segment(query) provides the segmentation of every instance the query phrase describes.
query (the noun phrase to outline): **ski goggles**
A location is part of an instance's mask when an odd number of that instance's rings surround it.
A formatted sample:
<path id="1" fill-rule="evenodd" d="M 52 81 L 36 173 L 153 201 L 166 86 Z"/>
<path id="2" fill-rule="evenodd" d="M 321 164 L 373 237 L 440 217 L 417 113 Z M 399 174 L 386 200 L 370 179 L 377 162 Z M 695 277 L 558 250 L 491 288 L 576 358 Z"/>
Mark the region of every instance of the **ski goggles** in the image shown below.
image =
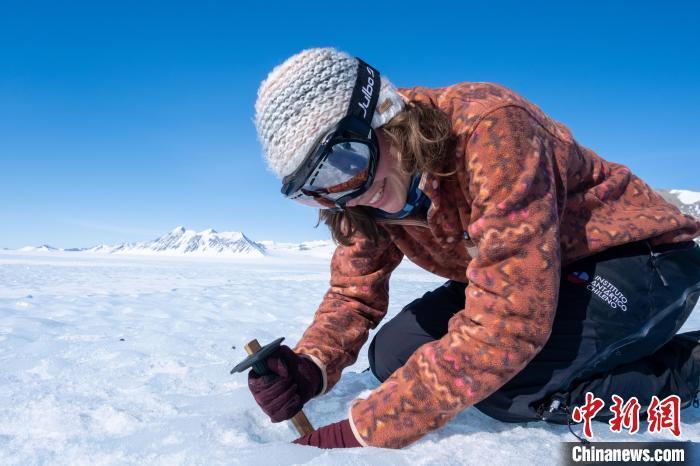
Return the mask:
<path id="1" fill-rule="evenodd" d="M 309 206 L 325 209 L 343 209 L 347 202 L 367 191 L 374 181 L 379 153 L 375 132 L 370 128 L 361 128 L 367 130 L 368 137 L 361 136 L 356 130 L 364 125 L 353 116 L 346 116 L 317 144 L 305 161 L 296 171 L 283 180 L 282 193 L 288 198 Z"/>
<path id="2" fill-rule="evenodd" d="M 358 74 L 347 114 L 317 141 L 301 165 L 294 172 L 283 179 L 282 194 L 286 197 L 303 204 L 317 208 L 342 211 L 348 201 L 361 195 L 368 190 L 374 181 L 379 155 L 379 147 L 376 134 L 371 126 L 371 121 L 378 98 L 380 81 L 378 72 L 358 58 Z"/>

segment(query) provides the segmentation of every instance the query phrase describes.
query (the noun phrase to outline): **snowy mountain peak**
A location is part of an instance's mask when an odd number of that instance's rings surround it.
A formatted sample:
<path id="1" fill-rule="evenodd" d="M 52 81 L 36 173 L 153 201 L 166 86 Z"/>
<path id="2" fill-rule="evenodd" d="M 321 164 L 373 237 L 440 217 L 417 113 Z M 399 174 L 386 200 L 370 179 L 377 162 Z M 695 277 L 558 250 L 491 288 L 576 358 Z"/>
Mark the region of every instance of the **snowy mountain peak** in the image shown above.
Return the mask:
<path id="1" fill-rule="evenodd" d="M 700 218 L 700 192 L 685 190 L 672 189 L 672 190 L 661 189 L 656 191 L 666 200 L 680 209 L 682 213 Z"/>
<path id="2" fill-rule="evenodd" d="M 26 252 L 44 252 L 59 251 L 59 249 L 49 245 L 45 244 L 44 244 L 40 246 L 27 246 L 19 249 L 19 251 Z"/>
<path id="3" fill-rule="evenodd" d="M 184 226 L 178 226 L 171 230 L 167 233 L 175 236 L 176 235 L 180 235 L 184 234 L 187 230 Z"/>
<path id="4" fill-rule="evenodd" d="M 687 190 L 670 190 L 669 193 L 677 196 L 678 200 L 682 203 L 688 205 L 700 203 L 700 192 L 696 192 Z"/>
<path id="5" fill-rule="evenodd" d="M 88 252 L 119 254 L 150 255 L 181 255 L 247 257 L 261 257 L 265 255 L 265 248 L 251 240 L 240 232 L 218 232 L 212 228 L 199 232 L 179 226 L 169 232 L 153 240 L 133 243 L 127 243 L 111 246 L 102 245 L 89 249 Z"/>

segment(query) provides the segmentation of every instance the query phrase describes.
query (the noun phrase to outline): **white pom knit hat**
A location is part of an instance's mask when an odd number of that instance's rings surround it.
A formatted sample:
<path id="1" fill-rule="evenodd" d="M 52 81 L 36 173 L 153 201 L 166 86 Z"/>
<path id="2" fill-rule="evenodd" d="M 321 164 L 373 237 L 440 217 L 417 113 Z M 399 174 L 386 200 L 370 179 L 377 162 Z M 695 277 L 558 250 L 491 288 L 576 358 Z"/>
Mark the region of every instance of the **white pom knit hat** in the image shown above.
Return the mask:
<path id="1" fill-rule="evenodd" d="M 347 114 L 358 71 L 358 59 L 333 48 L 313 48 L 298 53 L 273 69 L 259 87 L 255 107 L 255 125 L 267 164 L 277 177 L 281 179 L 295 170 L 305 159 L 316 140 Z M 370 126 L 377 128 L 385 124 L 404 108 L 404 99 L 384 75 L 380 75 L 381 83 L 377 106 Z"/>

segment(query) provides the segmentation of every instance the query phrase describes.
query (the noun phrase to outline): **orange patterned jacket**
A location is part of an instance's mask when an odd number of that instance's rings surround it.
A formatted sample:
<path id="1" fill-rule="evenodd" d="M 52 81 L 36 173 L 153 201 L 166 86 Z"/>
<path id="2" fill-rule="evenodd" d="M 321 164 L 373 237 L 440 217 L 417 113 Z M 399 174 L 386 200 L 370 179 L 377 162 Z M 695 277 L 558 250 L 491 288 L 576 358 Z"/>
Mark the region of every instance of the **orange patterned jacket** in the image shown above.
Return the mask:
<path id="1" fill-rule="evenodd" d="M 448 177 L 423 173 L 420 186 L 432 202 L 425 219 L 383 220 L 383 238 L 377 245 L 358 235 L 351 246 L 338 245 L 332 258 L 330 285 L 311 323 L 294 350 L 315 360 L 324 374 L 323 394 L 339 380 L 343 368 L 354 363 L 371 330 L 376 327 L 387 311 L 390 275 L 404 256 L 425 269 L 445 278 L 467 282 L 465 308 L 451 318 L 446 336 L 420 347 L 408 361 L 365 399 L 355 400 L 349 410 L 350 423 L 360 444 L 398 449 L 437 429 L 461 411 L 489 396 L 528 364 L 548 340 L 556 308 L 561 266 L 614 246 L 644 239 L 656 244 L 684 241 L 700 235 L 700 222 L 680 212 L 623 165 L 607 161 L 576 142 L 568 128 L 548 117 L 536 106 L 510 90 L 496 84 L 467 82 L 436 89 L 420 87 L 399 90 L 407 98 L 437 106 L 451 116 L 457 142 L 455 154 L 456 172 Z"/>

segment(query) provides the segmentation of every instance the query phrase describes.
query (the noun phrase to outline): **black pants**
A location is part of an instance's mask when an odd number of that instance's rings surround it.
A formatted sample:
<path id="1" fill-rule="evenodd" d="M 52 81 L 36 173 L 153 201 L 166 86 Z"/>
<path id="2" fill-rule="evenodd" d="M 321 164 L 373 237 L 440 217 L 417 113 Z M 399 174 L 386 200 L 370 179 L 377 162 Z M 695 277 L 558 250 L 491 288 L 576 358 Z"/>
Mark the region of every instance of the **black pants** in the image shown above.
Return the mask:
<path id="1" fill-rule="evenodd" d="M 608 407 L 612 404 L 611 395 L 616 394 L 626 400 L 635 395 L 643 407 L 647 406 L 653 394 L 662 398 L 671 394 L 679 395 L 684 408 L 696 395 L 700 381 L 700 331 L 682 335 L 675 335 L 693 309 L 700 295 L 700 247 L 691 242 L 651 248 L 647 242 L 638 242 L 609 250 L 569 265 L 562 269 L 558 306 L 550 338 L 541 351 L 524 369 L 498 390 L 474 406 L 490 417 L 507 422 L 520 422 L 543 419 L 560 424 L 567 421 L 566 407 L 581 405 L 588 390 L 603 399 Z M 449 319 L 464 307 L 466 283 L 450 281 L 414 301 L 378 330 L 369 348 L 370 369 L 381 382 L 403 365 L 417 347 L 446 335 Z M 562 405 L 559 410 L 548 411 L 554 398 Z M 596 419 L 605 420 L 604 409 Z"/>

